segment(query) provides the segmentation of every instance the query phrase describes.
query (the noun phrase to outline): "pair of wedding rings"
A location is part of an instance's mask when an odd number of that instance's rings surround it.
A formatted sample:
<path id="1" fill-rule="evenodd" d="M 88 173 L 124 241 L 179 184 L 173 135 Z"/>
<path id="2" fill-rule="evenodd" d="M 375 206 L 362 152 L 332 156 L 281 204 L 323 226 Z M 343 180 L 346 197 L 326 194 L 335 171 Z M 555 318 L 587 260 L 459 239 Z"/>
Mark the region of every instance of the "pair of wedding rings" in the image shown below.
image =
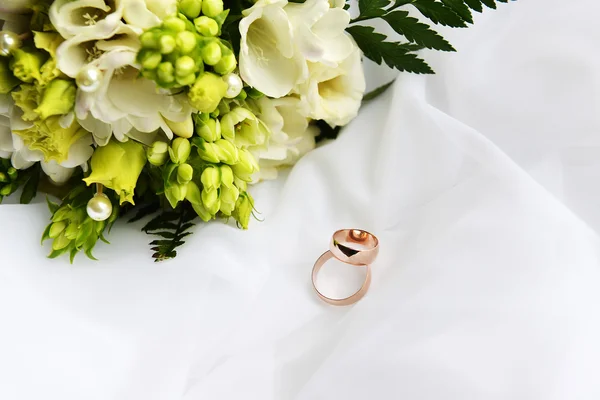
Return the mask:
<path id="1" fill-rule="evenodd" d="M 324 301 L 330 304 L 338 306 L 342 306 L 354 304 L 362 298 L 368 290 L 371 282 L 371 269 L 370 264 L 375 261 L 379 251 L 379 242 L 376 236 L 363 230 L 357 229 L 343 229 L 335 232 L 331 239 L 328 251 L 321 255 L 314 265 L 312 273 L 312 281 L 313 287 L 319 297 Z M 358 267 L 366 268 L 366 275 L 363 284 L 357 292 L 347 298 L 337 299 L 325 296 L 317 287 L 316 283 L 318 274 L 324 264 L 332 258 L 335 258 L 340 261 Z"/>

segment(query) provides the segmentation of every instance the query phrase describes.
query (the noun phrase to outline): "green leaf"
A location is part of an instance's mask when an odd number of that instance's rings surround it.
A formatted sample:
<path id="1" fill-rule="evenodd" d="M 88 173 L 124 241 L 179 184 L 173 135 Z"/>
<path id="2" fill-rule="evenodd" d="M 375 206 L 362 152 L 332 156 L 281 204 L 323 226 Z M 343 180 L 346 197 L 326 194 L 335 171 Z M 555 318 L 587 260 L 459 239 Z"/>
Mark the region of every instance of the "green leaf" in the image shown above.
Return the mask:
<path id="1" fill-rule="evenodd" d="M 445 51 L 456 51 L 452 45 L 436 32 L 431 30 L 429 26 L 420 22 L 415 18 L 409 17 L 409 13 L 405 11 L 394 11 L 382 17 L 396 32 L 406 37 L 410 42 L 414 42 L 427 48 Z"/>
<path id="2" fill-rule="evenodd" d="M 480 14 L 483 10 L 482 4 L 480 0 L 464 0 L 468 7 L 475 11 L 480 12 Z"/>
<path id="3" fill-rule="evenodd" d="M 395 80 L 394 80 L 370 92 L 363 97 L 363 102 L 367 102 L 373 100 L 378 97 L 384 93 L 394 84 Z"/>
<path id="4" fill-rule="evenodd" d="M 46 201 L 51 214 L 53 214 L 59 209 L 60 205 L 50 200 L 48 196 L 46 196 Z"/>
<path id="5" fill-rule="evenodd" d="M 41 174 L 39 164 L 36 164 L 36 166 L 32 167 L 28 177 L 24 185 L 22 193 L 20 199 L 20 204 L 29 204 L 33 199 L 36 196 L 39 184 Z"/>
<path id="6" fill-rule="evenodd" d="M 494 0 L 481 0 L 481 2 L 489 8 L 494 9 L 496 9 L 496 5 Z"/>
<path id="7" fill-rule="evenodd" d="M 390 4 L 390 0 L 359 0 L 360 17 L 373 17 L 380 16 L 386 13 L 385 8 Z"/>
<path id="8" fill-rule="evenodd" d="M 463 0 L 442 0 L 443 3 L 450 8 L 457 14 L 466 22 L 472 24 L 473 22 L 473 18 L 471 13 L 469 9 Z"/>
<path id="9" fill-rule="evenodd" d="M 175 257 L 178 253 L 174 250 L 185 243 L 182 239 L 192 234 L 188 230 L 194 226 L 191 221 L 198 217 L 191 206 L 187 203 L 182 205 L 173 211 L 165 211 L 154 218 L 142 229 L 149 234 L 164 238 L 162 239 L 153 240 L 150 244 L 153 256 L 156 262 L 163 261 Z"/>
<path id="10" fill-rule="evenodd" d="M 411 3 L 426 17 L 436 24 L 453 27 L 465 27 L 467 26 L 463 19 L 455 12 L 450 8 L 443 4 L 434 0 L 417 0 Z"/>
<path id="11" fill-rule="evenodd" d="M 372 60 L 378 64 L 385 62 L 387 65 L 400 71 L 405 71 L 420 74 L 432 74 L 433 71 L 426 62 L 410 52 L 418 48 L 410 44 L 403 44 L 396 42 L 385 42 L 386 36 L 382 34 L 375 32 L 374 28 L 365 26 L 352 26 L 346 30 L 354 37 L 358 45 L 364 53 L 366 57 Z"/>

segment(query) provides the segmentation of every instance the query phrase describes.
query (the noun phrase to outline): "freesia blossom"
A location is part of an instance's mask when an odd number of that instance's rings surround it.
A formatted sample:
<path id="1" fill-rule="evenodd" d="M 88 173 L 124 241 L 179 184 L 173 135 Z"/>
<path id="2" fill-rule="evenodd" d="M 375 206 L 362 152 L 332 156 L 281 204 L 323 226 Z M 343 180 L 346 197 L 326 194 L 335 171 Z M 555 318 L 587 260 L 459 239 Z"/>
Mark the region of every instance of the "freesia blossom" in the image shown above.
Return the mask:
<path id="1" fill-rule="evenodd" d="M 315 147 L 315 138 L 318 133 L 318 128 L 309 124 L 309 120 L 306 116 L 309 111 L 305 109 L 306 105 L 300 99 L 293 97 L 286 97 L 278 99 L 271 99 L 264 97 L 257 102 L 258 113 L 260 118 L 270 130 L 271 134 L 268 147 L 262 149 L 256 153 L 260 168 L 259 172 L 254 176 L 254 180 L 262 180 L 275 179 L 279 168 L 293 165 L 304 155 Z"/>

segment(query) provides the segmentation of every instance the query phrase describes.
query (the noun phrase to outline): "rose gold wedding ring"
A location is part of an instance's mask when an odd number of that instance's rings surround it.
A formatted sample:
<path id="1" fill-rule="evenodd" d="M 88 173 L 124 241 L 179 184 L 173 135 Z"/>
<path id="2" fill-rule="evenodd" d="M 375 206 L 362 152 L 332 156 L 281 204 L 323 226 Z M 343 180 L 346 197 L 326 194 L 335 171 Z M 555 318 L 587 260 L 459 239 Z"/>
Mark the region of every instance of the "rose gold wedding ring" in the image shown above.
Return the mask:
<path id="1" fill-rule="evenodd" d="M 376 259 L 379 249 L 379 240 L 372 234 L 363 230 L 353 229 L 346 229 L 335 232 L 330 243 L 330 250 L 321 255 L 314 265 L 312 273 L 312 281 L 313 287 L 318 296 L 324 301 L 330 304 L 338 306 L 344 306 L 353 304 L 359 301 L 367 292 L 370 286 L 371 280 L 371 271 L 370 264 Z M 326 262 L 335 257 L 339 261 L 359 267 L 366 268 L 366 274 L 364 282 L 358 291 L 349 297 L 341 299 L 330 298 L 319 291 L 316 285 L 317 277 L 319 272 Z"/>

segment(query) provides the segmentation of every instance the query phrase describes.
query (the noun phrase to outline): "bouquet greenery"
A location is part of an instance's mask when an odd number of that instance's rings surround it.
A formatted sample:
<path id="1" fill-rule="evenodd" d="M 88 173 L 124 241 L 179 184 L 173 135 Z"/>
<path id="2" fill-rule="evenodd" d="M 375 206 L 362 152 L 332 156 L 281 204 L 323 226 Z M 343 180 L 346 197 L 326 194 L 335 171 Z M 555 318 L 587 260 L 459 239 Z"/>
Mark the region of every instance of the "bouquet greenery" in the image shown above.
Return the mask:
<path id="1" fill-rule="evenodd" d="M 342 0 L 4 0 L 0 6 L 0 199 L 20 190 L 22 203 L 29 203 L 39 191 L 55 195 L 61 203 L 48 202 L 52 215 L 42 240 L 52 240 L 51 258 L 69 253 L 71 260 L 81 251 L 93 259 L 92 250 L 120 216 L 131 221 L 149 218 L 143 230 L 158 237 L 151 244 L 156 261 L 173 258 L 196 220 L 232 219 L 245 230 L 255 210 L 249 187 L 260 180 L 276 178 L 278 168 L 293 165 L 323 137 L 332 137 L 357 115 L 362 102 L 381 94 L 387 86 L 365 95 L 363 56 L 401 71 L 416 73 L 434 73 L 418 52 L 424 48 L 454 52 L 452 45 L 426 23 L 462 28 L 473 22 L 472 13 L 508 0 L 359 0 L 357 10 Z M 374 19 L 384 19 L 405 41 L 392 41 L 363 22 Z"/>

